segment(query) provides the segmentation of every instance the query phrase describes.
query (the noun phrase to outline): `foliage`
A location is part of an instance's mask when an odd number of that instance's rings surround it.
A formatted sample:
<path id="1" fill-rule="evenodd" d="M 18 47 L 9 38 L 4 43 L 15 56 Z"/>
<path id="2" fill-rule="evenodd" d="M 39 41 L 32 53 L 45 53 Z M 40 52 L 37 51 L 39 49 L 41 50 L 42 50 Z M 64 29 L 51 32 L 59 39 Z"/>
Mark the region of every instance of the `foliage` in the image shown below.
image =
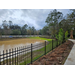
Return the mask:
<path id="1" fill-rule="evenodd" d="M 48 33 L 51 33 L 52 36 L 55 37 L 55 35 L 58 31 L 58 25 L 59 19 L 61 19 L 63 15 L 62 16 L 62 12 L 58 12 L 55 8 L 53 11 L 49 13 L 47 18 L 45 22 L 47 23 L 49 30 L 48 28 Z"/>
<path id="2" fill-rule="evenodd" d="M 31 28 L 29 25 L 29 28 L 27 24 L 25 24 L 22 26 L 20 26 L 15 24 L 14 25 L 12 21 L 8 21 L 8 23 L 6 20 L 2 21 L 2 25 L 0 27 L 0 35 L 10 35 L 11 33 L 12 32 L 14 31 L 12 30 L 16 30 L 16 29 L 20 31 L 21 33 L 21 35 L 40 35 L 38 34 L 43 35 L 48 35 L 53 37 L 54 38 L 55 38 L 55 34 L 57 34 L 60 28 L 61 29 L 62 28 L 64 32 L 68 31 L 69 36 L 70 34 L 70 32 L 72 28 L 74 28 L 73 33 L 75 36 L 75 9 L 71 9 L 71 12 L 69 14 L 65 15 L 65 18 L 62 13 L 63 12 L 60 12 L 55 9 L 49 13 L 47 19 L 46 17 L 46 21 L 44 21 L 48 24 L 41 29 L 39 30 L 34 29 L 36 28 L 32 26 Z"/>
<path id="3" fill-rule="evenodd" d="M 51 41 L 52 39 L 43 38 L 39 37 L 28 37 L 31 39 L 37 39 L 44 40 Z"/>
<path id="4" fill-rule="evenodd" d="M 21 33 L 22 35 L 26 35 L 27 33 L 27 29 L 28 25 L 26 23 L 22 28 Z"/>
<path id="5" fill-rule="evenodd" d="M 27 24 L 26 24 L 21 27 L 21 26 L 14 24 L 13 23 L 13 22 L 9 20 L 8 23 L 5 19 L 0 27 L 0 35 L 12 35 L 10 34 L 15 35 L 37 35 L 35 34 L 39 35 L 40 31 L 41 30 L 36 30 L 34 26 L 30 27 L 29 25 L 29 28 Z M 20 32 L 17 32 L 18 31 Z M 16 33 L 15 34 L 15 32 L 16 32 Z"/>
<path id="6" fill-rule="evenodd" d="M 59 29 L 59 32 L 57 36 L 56 34 L 56 37 L 60 43 L 63 41 L 63 29 L 61 29 L 63 28 Z"/>
<path id="7" fill-rule="evenodd" d="M 65 34 L 65 40 L 69 39 L 68 38 L 68 31 L 66 31 Z"/>
<path id="8" fill-rule="evenodd" d="M 48 32 L 48 27 L 46 26 L 44 26 L 42 30 L 43 35 L 47 35 L 48 34 L 47 30 Z"/>
<path id="9" fill-rule="evenodd" d="M 34 35 L 36 31 L 35 27 L 32 26 L 32 35 Z"/>
<path id="10" fill-rule="evenodd" d="M 12 34 L 15 35 L 20 35 L 21 33 L 22 32 L 16 29 L 12 31 Z"/>

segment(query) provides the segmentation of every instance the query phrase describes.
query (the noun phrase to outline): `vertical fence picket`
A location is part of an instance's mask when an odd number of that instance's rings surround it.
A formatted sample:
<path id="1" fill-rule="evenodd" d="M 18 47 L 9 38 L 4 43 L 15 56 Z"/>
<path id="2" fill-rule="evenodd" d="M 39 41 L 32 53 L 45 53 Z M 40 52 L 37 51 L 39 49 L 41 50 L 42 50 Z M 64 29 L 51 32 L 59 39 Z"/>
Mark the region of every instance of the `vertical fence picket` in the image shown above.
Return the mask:
<path id="1" fill-rule="evenodd" d="M 9 64 L 9 49 L 8 51 L 8 66 Z"/>
<path id="2" fill-rule="evenodd" d="M 18 46 L 17 48 L 17 66 L 18 64 Z"/>
<path id="3" fill-rule="evenodd" d="M 24 45 L 23 47 L 23 63 L 24 61 Z"/>
<path id="4" fill-rule="evenodd" d="M 9 50 L 9 66 L 10 64 L 10 48 Z"/>
<path id="5" fill-rule="evenodd" d="M 24 63 L 25 61 L 25 45 L 24 47 Z"/>
<path id="6" fill-rule="evenodd" d="M 26 57 L 27 59 L 26 54 L 26 45 L 25 48 L 25 66 L 26 64 Z"/>
<path id="7" fill-rule="evenodd" d="M 45 56 L 46 54 L 46 40 L 45 42 Z"/>
<path id="8" fill-rule="evenodd" d="M 22 62 L 23 60 L 23 46 L 22 48 Z"/>
<path id="9" fill-rule="evenodd" d="M 23 62 L 24 60 L 24 45 L 23 47 Z"/>
<path id="10" fill-rule="evenodd" d="M 52 51 L 53 49 L 53 38 L 52 40 Z"/>
<path id="11" fill-rule="evenodd" d="M 19 46 L 18 48 L 18 66 L 19 64 Z"/>
<path id="12" fill-rule="evenodd" d="M 31 45 L 31 65 L 32 63 L 32 43 Z"/>
<path id="13" fill-rule="evenodd" d="M 22 45 L 21 47 L 21 63 L 22 61 Z"/>
<path id="14" fill-rule="evenodd" d="M 27 53 L 26 55 L 27 59 L 26 57 L 26 63 L 28 59 L 28 51 L 25 53 Z M 27 46 L 26 45 L 26 50 L 28 50 Z"/>
<path id="15" fill-rule="evenodd" d="M 15 49 L 15 66 L 16 64 L 16 47 Z"/>
<path id="16" fill-rule="evenodd" d="M 58 46 L 58 38 L 57 40 L 57 48 Z"/>
<path id="17" fill-rule="evenodd" d="M 21 57 L 22 55 L 22 60 L 20 61 L 23 61 L 23 47 L 20 48 L 22 49 L 21 52 L 22 52 Z"/>
<path id="18" fill-rule="evenodd" d="M 55 49 L 57 45 L 57 41 L 55 40 L 54 39 L 55 43 Z"/>
<path id="19" fill-rule="evenodd" d="M 13 47 L 12 50 L 12 66 L 13 64 L 13 60 L 14 62 L 13 57 Z"/>
<path id="20" fill-rule="evenodd" d="M 19 65 L 20 63 L 20 46 L 19 48 Z"/>
<path id="21" fill-rule="evenodd" d="M 20 64 L 21 62 L 21 46 L 20 48 Z"/>
<path id="22" fill-rule="evenodd" d="M 4 64 L 4 49 L 3 51 L 3 66 Z"/>
<path id="23" fill-rule="evenodd" d="M 21 62 L 22 60 L 22 45 L 21 47 Z"/>
<path id="24" fill-rule="evenodd" d="M 11 65 L 11 49 L 9 49 L 9 65 Z"/>
<path id="25" fill-rule="evenodd" d="M 7 57 L 6 62 L 8 66 L 8 50 L 6 50 L 6 59 Z"/>
<path id="26" fill-rule="evenodd" d="M 0 66 L 1 64 L 1 50 L 0 52 Z"/>

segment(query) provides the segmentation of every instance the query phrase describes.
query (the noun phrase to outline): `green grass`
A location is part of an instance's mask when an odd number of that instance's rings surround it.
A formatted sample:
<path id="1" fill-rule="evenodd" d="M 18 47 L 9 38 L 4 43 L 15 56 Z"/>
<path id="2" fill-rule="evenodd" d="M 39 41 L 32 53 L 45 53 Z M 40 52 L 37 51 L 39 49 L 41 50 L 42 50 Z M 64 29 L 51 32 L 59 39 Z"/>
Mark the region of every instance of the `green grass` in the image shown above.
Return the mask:
<path id="1" fill-rule="evenodd" d="M 36 60 L 42 56 L 43 55 L 45 55 L 45 47 L 42 48 L 34 51 L 33 50 L 33 57 L 32 61 Z M 50 42 L 52 42 L 51 40 L 47 46 L 46 44 L 46 54 L 52 50 L 52 43 Z M 26 65 L 27 64 L 31 62 L 31 58 L 29 58 L 31 57 L 27 58 L 27 60 L 21 63 L 19 64 L 21 65 L 25 65 L 25 63 L 26 61 Z M 30 52 L 26 55 L 30 55 L 31 53 Z M 54 47 L 56 46 L 55 42 L 54 45 L 53 43 Z M 35 53 L 37 55 L 34 56 Z"/>
<path id="2" fill-rule="evenodd" d="M 28 37 L 32 39 L 37 39 L 44 40 L 51 41 L 52 39 L 43 38 L 39 37 Z"/>
<path id="3" fill-rule="evenodd" d="M 42 48 L 37 50 L 36 50 L 32 52 L 33 56 L 33 57 L 32 61 L 36 60 L 42 56 L 45 55 L 45 47 Z M 37 37 L 30 37 L 28 38 L 35 39 L 47 40 L 49 43 L 50 44 L 46 45 L 46 54 L 52 50 L 52 39 L 49 39 Z M 27 60 L 21 63 L 20 64 L 20 65 L 24 65 L 30 63 L 31 61 L 31 57 L 27 58 Z M 57 48 L 57 40 L 53 40 L 53 50 L 56 46 Z M 30 54 L 28 55 L 32 54 L 30 52 L 26 54 L 26 55 Z M 59 42 L 58 43 L 59 45 Z M 35 55 L 35 56 L 34 57 L 34 55 Z M 25 62 L 26 62 L 26 63 L 25 64 Z"/>
<path id="4" fill-rule="evenodd" d="M 36 50 L 32 52 L 33 56 L 32 62 L 33 61 L 41 57 L 41 56 L 45 54 L 45 47 L 43 47 L 43 48 Z M 35 39 L 46 40 L 50 43 L 47 45 L 46 46 L 46 54 L 50 51 L 52 50 L 52 39 L 43 38 L 37 37 L 30 37 L 28 38 Z M 19 64 L 21 65 L 23 65 L 27 64 L 31 62 L 31 58 L 29 58 L 31 57 L 27 58 L 27 60 L 21 63 Z M 25 55 L 30 55 L 32 53 L 30 52 Z"/>

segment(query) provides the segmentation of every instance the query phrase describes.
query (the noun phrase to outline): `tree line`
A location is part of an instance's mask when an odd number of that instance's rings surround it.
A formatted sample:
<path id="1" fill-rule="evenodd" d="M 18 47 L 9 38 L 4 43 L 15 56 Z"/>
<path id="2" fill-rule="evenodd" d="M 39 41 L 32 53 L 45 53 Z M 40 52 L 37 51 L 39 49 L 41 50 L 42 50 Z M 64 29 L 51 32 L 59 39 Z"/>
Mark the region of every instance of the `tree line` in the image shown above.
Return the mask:
<path id="1" fill-rule="evenodd" d="M 6 20 L 3 21 L 1 26 L 3 27 L 0 27 L 0 34 L 3 35 L 11 35 L 9 34 L 14 35 L 48 35 L 54 38 L 56 35 L 57 34 L 59 33 L 59 29 L 61 29 L 62 27 L 64 35 L 67 30 L 70 35 L 71 28 L 72 30 L 73 28 L 73 33 L 75 36 L 75 9 L 70 9 L 71 12 L 64 17 L 62 12 L 60 12 L 55 9 L 49 13 L 47 17 L 45 23 L 46 21 L 46 24 L 42 29 L 36 30 L 34 26 L 31 27 L 26 24 L 21 27 L 21 26 L 13 24 L 15 25 L 13 25 L 12 21 L 8 21 L 8 24 Z"/>
<path id="2" fill-rule="evenodd" d="M 0 35 L 38 35 L 39 34 L 39 30 L 36 30 L 34 26 L 31 27 L 26 24 L 21 27 L 21 26 L 15 24 L 14 25 L 12 21 L 8 21 L 8 23 L 5 19 L 2 23 L 1 27 L 2 26 L 1 28 L 0 26 Z"/>
<path id="3" fill-rule="evenodd" d="M 49 13 L 47 19 L 46 17 L 46 21 L 45 21 L 47 25 L 42 28 L 44 29 L 41 29 L 41 33 L 45 35 L 46 34 L 54 38 L 55 37 L 57 36 L 55 35 L 59 33 L 59 29 L 61 29 L 62 27 L 64 35 L 67 30 L 70 36 L 70 32 L 73 28 L 73 35 L 75 35 L 75 9 L 69 9 L 71 12 L 64 17 L 62 13 L 63 12 L 60 12 L 55 9 Z"/>

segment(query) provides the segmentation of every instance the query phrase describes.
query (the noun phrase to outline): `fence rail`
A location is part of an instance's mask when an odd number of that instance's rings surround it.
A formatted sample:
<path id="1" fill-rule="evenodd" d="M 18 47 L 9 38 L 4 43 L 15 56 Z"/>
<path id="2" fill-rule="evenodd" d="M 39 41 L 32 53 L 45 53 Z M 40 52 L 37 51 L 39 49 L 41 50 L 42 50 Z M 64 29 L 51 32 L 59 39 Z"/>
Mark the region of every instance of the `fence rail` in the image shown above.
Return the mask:
<path id="1" fill-rule="evenodd" d="M 27 65 L 25 64 L 32 64 L 32 62 L 36 60 L 42 56 L 45 55 L 52 50 L 61 44 L 58 40 L 53 40 L 48 42 L 46 41 L 42 43 L 37 44 L 33 44 L 26 46 L 21 47 L 13 49 L 10 49 L 5 51 L 3 50 L 2 54 L 0 51 L 0 65 L 17 65 L 21 64 L 19 65 L 23 64 Z M 64 40 L 64 42 L 65 42 L 65 41 Z M 62 43 L 63 43 L 63 42 L 62 41 Z"/>
<path id="2" fill-rule="evenodd" d="M 28 37 L 40 37 L 38 36 L 43 37 L 50 37 L 46 35 L 0 35 L 0 38 L 17 38 Z"/>

